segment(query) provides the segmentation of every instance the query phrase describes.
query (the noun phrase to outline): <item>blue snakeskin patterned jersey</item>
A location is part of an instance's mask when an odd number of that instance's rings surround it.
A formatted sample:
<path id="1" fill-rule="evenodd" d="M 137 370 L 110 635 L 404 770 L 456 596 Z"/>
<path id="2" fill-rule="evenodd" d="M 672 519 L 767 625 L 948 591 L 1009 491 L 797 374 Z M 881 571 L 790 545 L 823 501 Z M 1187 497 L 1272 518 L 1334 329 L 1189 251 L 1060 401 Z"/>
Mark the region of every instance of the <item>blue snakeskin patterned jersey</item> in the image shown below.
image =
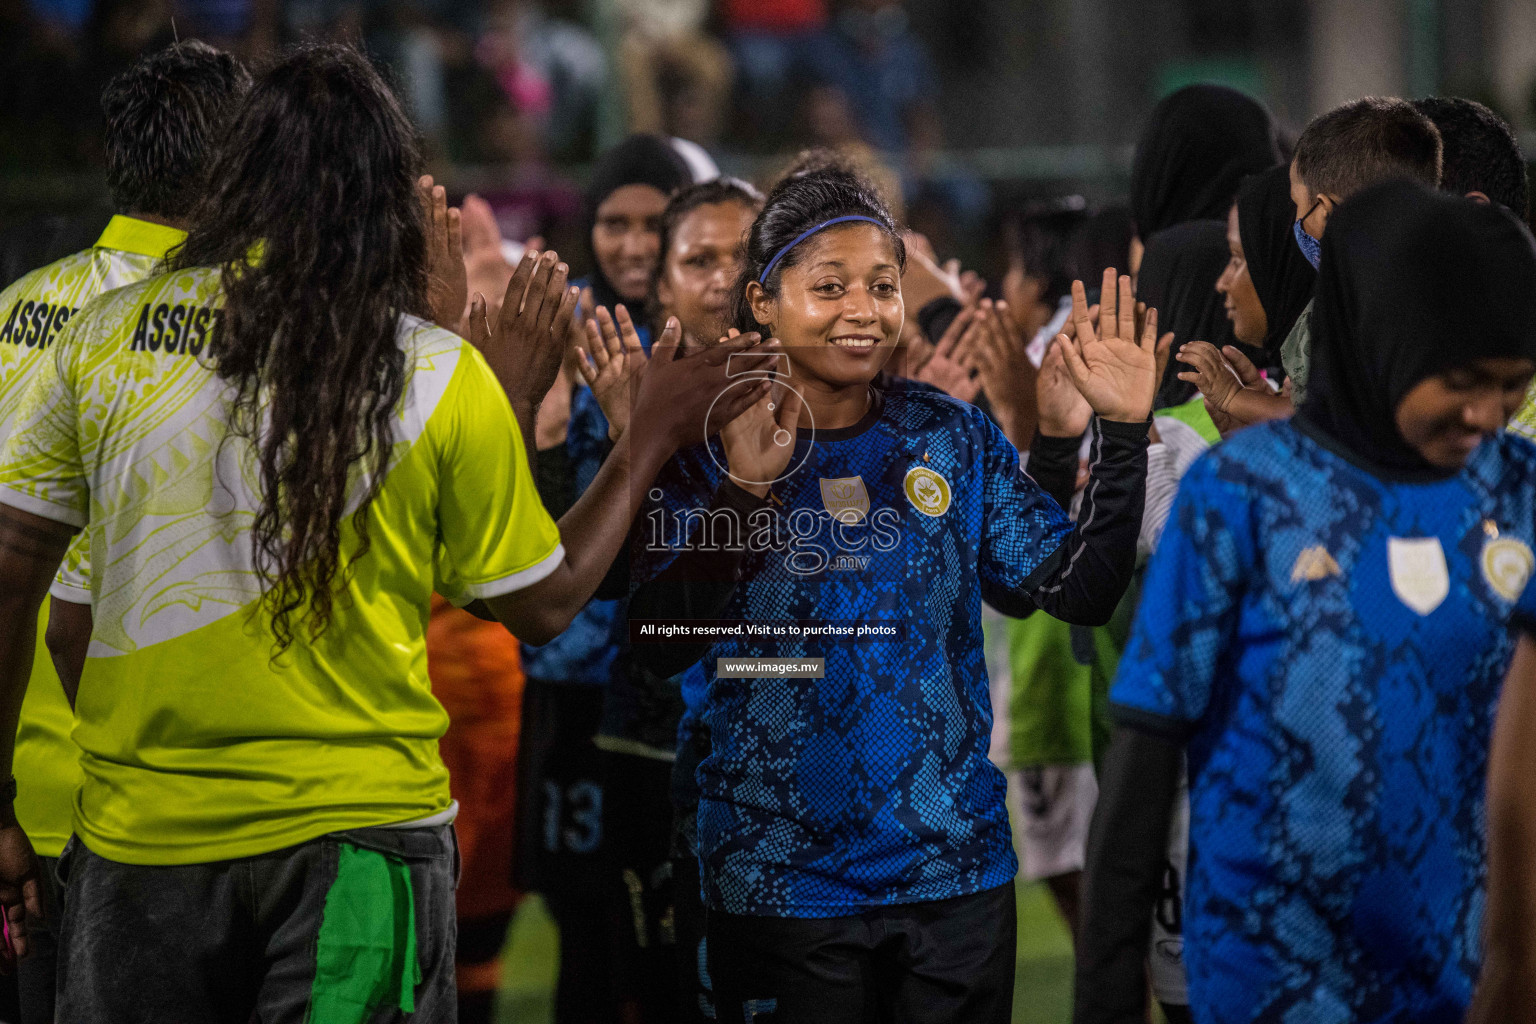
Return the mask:
<path id="1" fill-rule="evenodd" d="M 1005 778 L 987 759 L 992 720 L 979 620 L 983 595 L 1022 592 L 1072 528 L 1064 512 L 1019 469 L 1017 451 L 982 411 L 939 394 L 899 388 L 886 392 L 859 426 L 798 438 L 789 477 L 773 486 L 774 507 L 752 515 L 770 517 L 777 544 L 748 550 L 742 575 L 723 617 L 751 625 L 806 620 L 891 627 L 891 638 L 730 638 L 711 647 L 702 663 L 709 681 L 702 716 L 712 751 L 700 767 L 699 843 L 705 901 L 729 913 L 806 917 L 847 915 L 872 906 L 961 896 L 1007 883 L 1017 870 L 1004 803 Z M 705 510 L 724 475 L 719 439 L 681 452 L 661 475 L 640 520 L 632 579 L 642 583 L 669 563 L 687 536 L 688 510 Z M 824 679 L 718 678 L 717 658 L 825 658 Z"/>
<path id="2" fill-rule="evenodd" d="M 1528 587 L 1536 512 L 1536 447 L 1510 434 L 1487 440 L 1455 478 L 1429 483 L 1383 482 L 1282 422 L 1247 429 L 1200 458 L 1185 477 L 1147 579 L 1136 626 L 1111 696 L 1123 723 L 1156 729 L 1161 722 L 1188 736 L 1191 818 L 1184 932 L 1192 1011 L 1200 1023 L 1460 1022 L 1478 972 L 1484 885 L 1483 791 L 1493 713 L 1513 648 L 1510 624 L 1528 625 L 1536 608 L 1536 587 Z"/>

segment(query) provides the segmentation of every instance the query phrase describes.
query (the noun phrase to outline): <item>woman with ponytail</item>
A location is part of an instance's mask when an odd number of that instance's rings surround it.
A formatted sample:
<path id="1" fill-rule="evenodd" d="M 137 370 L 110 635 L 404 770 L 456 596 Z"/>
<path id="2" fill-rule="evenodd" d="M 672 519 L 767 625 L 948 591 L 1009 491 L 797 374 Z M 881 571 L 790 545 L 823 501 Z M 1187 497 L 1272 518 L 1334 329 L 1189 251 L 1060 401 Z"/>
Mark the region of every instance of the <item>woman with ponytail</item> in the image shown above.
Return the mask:
<path id="1" fill-rule="evenodd" d="M 944 1021 L 1007 1022 L 1011 1017 L 1015 946 L 1014 859 L 1001 773 L 986 760 L 992 722 L 979 619 L 983 600 L 1016 617 L 1040 608 L 1069 622 L 1100 624 L 1110 616 L 1131 577 L 1141 514 L 1147 423 L 1154 387 L 1155 313 L 1138 340 L 1129 280 L 1106 274 L 1102 320 L 1091 325 L 1081 283 L 1074 286 L 1077 341 L 1059 338 L 1076 383 L 1100 416 L 1080 526 L 1019 467 L 1019 453 L 982 411 L 939 393 L 876 385 L 903 329 L 903 239 L 875 191 L 855 174 L 832 168 L 787 178 L 775 187 L 749 233 L 732 306 L 733 335 L 779 338 L 786 362 L 768 394 L 720 434 L 680 452 L 657 481 L 633 541 L 631 620 L 694 618 L 739 624 L 719 644 L 635 643 L 636 658 L 668 674 L 701 659 L 707 683 L 701 714 L 711 746 L 699 769 L 698 844 L 716 1018 L 735 1021 L 770 1012 L 778 1022 Z"/>

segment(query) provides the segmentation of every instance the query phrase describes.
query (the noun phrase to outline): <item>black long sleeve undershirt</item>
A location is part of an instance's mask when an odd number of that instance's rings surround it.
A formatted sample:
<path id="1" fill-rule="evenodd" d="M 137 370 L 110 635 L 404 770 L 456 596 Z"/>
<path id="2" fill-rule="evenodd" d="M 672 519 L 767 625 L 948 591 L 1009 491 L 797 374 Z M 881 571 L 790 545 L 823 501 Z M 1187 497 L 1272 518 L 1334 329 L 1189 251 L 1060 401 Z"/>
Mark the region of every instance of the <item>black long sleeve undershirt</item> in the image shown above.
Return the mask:
<path id="1" fill-rule="evenodd" d="M 1184 744 L 1165 729 L 1148 729 L 1149 722 L 1128 722 L 1125 709 L 1115 709 L 1119 722 L 1110 744 L 1099 780 L 1099 795 L 1090 830 L 1082 895 L 1075 975 L 1074 1024 L 1145 1024 L 1146 990 L 1145 964 L 1150 945 L 1153 914 L 1160 893 L 1167 857 L 1170 825 L 1183 765 Z"/>
<path id="2" fill-rule="evenodd" d="M 1022 619 L 1037 609 L 1072 625 L 1099 626 L 1109 621 L 1134 574 L 1138 536 L 1144 507 L 1148 423 L 1096 420 L 1094 437 L 1090 451 L 1089 480 L 1075 526 L 1055 552 L 1015 591 L 1002 591 L 983 585 L 982 598 L 998 611 Z"/>
<path id="3" fill-rule="evenodd" d="M 1033 480 L 1065 510 L 1069 511 L 1071 500 L 1075 490 L 1082 437 L 1052 437 L 1044 435 L 1037 430 L 1030 444 L 1027 471 Z"/>

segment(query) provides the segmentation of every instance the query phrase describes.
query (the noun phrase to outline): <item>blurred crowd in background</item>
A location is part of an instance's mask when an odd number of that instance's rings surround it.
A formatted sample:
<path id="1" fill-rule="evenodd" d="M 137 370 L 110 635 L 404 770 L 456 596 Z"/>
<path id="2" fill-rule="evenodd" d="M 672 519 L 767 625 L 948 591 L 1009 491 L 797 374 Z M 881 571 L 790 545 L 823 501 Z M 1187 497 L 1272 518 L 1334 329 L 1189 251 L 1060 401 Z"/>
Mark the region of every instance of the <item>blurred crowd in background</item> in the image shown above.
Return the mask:
<path id="1" fill-rule="evenodd" d="M 99 98 L 103 84 L 140 55 L 178 38 L 201 38 L 253 61 L 298 38 L 357 40 L 387 68 L 412 108 L 438 176 L 457 197 L 473 191 L 488 199 L 505 239 L 541 238 L 562 251 L 578 251 L 580 188 L 595 153 L 633 131 L 664 133 L 698 143 L 729 173 L 759 181 L 771 179 L 807 147 L 828 147 L 855 158 L 898 204 L 906 223 L 970 265 L 995 265 L 1005 254 L 1007 212 L 1081 193 L 1092 206 L 1124 195 L 1135 127 L 1157 98 L 1190 81 L 1223 81 L 1264 99 L 1283 125 L 1296 130 L 1337 91 L 1407 95 L 1449 92 L 1485 101 L 1518 128 L 1536 126 L 1535 90 L 1495 95 L 1500 68 L 1525 59 L 1483 49 L 1521 17 L 1513 0 L 1323 0 L 1153 0 L 1135 5 L 1102 0 L 1021 0 L 965 4 L 933 0 L 0 0 L 0 224 L 45 222 L 33 235 L 76 231 L 53 248 L 88 244 L 99 225 L 79 223 L 83 210 L 97 204 L 105 223 Z M 1371 70 L 1371 40 L 1362 39 L 1347 60 L 1329 52 L 1330 40 L 1380 19 L 1390 67 Z M 1336 80 L 1345 73 L 1382 78 L 1380 89 Z"/>

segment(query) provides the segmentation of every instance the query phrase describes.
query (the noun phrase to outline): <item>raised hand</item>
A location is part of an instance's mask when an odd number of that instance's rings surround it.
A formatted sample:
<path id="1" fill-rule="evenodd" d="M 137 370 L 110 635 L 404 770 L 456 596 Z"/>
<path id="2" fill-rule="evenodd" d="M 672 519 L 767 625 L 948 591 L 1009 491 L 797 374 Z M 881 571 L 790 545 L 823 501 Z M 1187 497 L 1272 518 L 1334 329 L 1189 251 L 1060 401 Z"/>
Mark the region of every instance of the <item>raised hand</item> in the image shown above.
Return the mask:
<path id="1" fill-rule="evenodd" d="M 794 452 L 796 431 L 803 406 L 802 396 L 785 384 L 776 382 L 765 395 L 721 429 L 721 439 L 725 449 L 730 476 L 738 486 L 761 497 L 766 496 L 772 484 L 785 470 Z"/>
<path id="2" fill-rule="evenodd" d="M 1053 344 L 1046 352 L 1036 382 L 1036 392 L 1039 421 L 1038 426 L 1042 435 L 1053 437 L 1079 437 L 1087 430 L 1094 410 L 1078 390 L 1068 371 L 1062 346 Z"/>
<path id="3" fill-rule="evenodd" d="M 540 254 L 529 251 L 521 260 L 504 293 L 501 309 L 495 324 L 472 325 L 470 340 L 480 349 L 517 410 L 521 402 L 531 409 L 550 391 L 564 355 L 569 326 L 578 297 L 576 288 L 567 288 L 568 267 L 551 251 Z M 481 301 L 477 300 L 482 322 L 488 320 Z"/>
<path id="4" fill-rule="evenodd" d="M 490 205 L 478 195 L 471 194 L 464 198 L 461 211 L 464 257 L 469 292 L 491 297 L 498 301 L 505 291 L 515 269 L 506 259 L 503 253 L 501 231 Z M 490 310 L 490 317 L 498 316 L 498 307 Z M 537 250 L 542 246 L 529 246 Z"/>
<path id="5" fill-rule="evenodd" d="M 678 353 L 683 331 L 674 317 L 652 347 L 651 357 L 640 376 L 631 414 L 630 444 L 659 446 L 667 456 L 681 447 L 702 442 L 768 394 L 771 380 L 765 376 L 746 383 L 737 380 L 744 373 L 771 373 L 779 366 L 780 343 L 775 339 L 761 342 L 757 333 L 724 338 L 719 343 L 685 354 Z"/>
<path id="6" fill-rule="evenodd" d="M 981 299 L 978 312 L 979 342 L 972 355 L 978 371 L 977 378 L 986 393 L 994 415 L 1005 434 L 1018 448 L 1027 448 L 1036 426 L 1037 414 L 1037 370 L 1027 354 L 1027 339 L 1012 320 L 1007 303 Z"/>
<path id="7" fill-rule="evenodd" d="M 1115 269 L 1109 268 L 1104 273 L 1098 326 L 1092 324 L 1082 281 L 1073 282 L 1073 320 L 1076 338 L 1059 333 L 1054 346 L 1060 348 L 1073 383 L 1098 415 L 1106 419 L 1133 422 L 1146 420 L 1150 414 L 1157 382 L 1155 377 L 1156 309 L 1147 310 L 1145 327 L 1137 341 L 1136 310 L 1129 276 L 1120 276 L 1117 296 Z"/>
<path id="8" fill-rule="evenodd" d="M 433 320 L 440 326 L 463 335 L 467 332 L 464 322 L 468 293 L 468 287 L 464 254 L 461 214 L 457 208 L 449 208 L 446 201 L 446 190 L 429 175 L 419 178 L 417 185 L 426 218 L 429 280 L 428 295 Z"/>
<path id="9" fill-rule="evenodd" d="M 980 391 L 981 383 L 966 357 L 970 345 L 961 343 L 977 314 L 975 309 L 964 309 L 956 316 L 914 378 L 929 384 L 962 401 L 972 402 Z"/>
<path id="10" fill-rule="evenodd" d="M 1178 353 L 1179 360 L 1193 369 L 1177 373 L 1178 379 L 1195 385 L 1209 406 L 1222 413 L 1228 412 L 1233 400 L 1245 386 L 1235 369 L 1215 346 L 1203 341 L 1192 341 L 1181 346 Z"/>
<path id="11" fill-rule="evenodd" d="M 628 427 L 633 396 L 633 388 L 648 359 L 627 309 L 620 303 L 616 306 L 617 320 L 604 308 L 597 308 L 596 318 L 585 321 L 585 343 L 577 348 L 578 365 L 582 378 L 591 389 L 609 423 L 609 439 L 616 441 Z M 676 318 L 668 320 L 668 329 L 677 323 Z"/>

